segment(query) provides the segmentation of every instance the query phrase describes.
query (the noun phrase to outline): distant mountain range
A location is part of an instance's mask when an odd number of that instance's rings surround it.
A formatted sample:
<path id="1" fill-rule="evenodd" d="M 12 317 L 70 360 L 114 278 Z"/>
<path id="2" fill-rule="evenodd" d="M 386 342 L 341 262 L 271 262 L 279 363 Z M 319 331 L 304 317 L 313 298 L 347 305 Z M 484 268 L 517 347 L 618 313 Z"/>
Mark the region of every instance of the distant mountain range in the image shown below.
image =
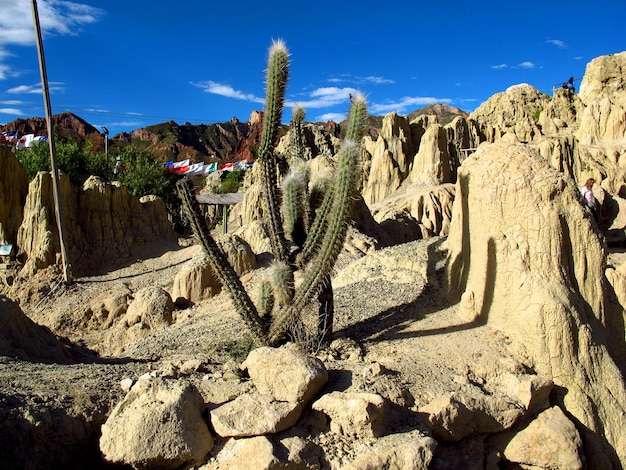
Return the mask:
<path id="1" fill-rule="evenodd" d="M 242 160 L 256 159 L 256 150 L 260 142 L 263 114 L 255 110 L 247 122 L 242 122 L 235 118 L 228 122 L 205 125 L 181 124 L 170 121 L 134 130 L 129 133 L 121 133 L 109 138 L 108 144 L 109 152 L 114 154 L 124 147 L 131 144 L 142 150 L 148 148 L 164 161 L 189 159 L 195 162 L 206 162 L 219 161 L 225 163 Z M 95 127 L 77 115 L 70 113 L 62 113 L 53 116 L 53 125 L 57 138 L 78 143 L 91 145 L 94 153 L 103 152 L 105 148 L 105 136 Z M 21 134 L 47 135 L 47 126 L 45 118 L 34 117 L 27 119 L 18 119 L 0 126 L 0 132 L 17 131 Z M 450 122 L 457 116 L 468 117 L 467 113 L 457 108 L 443 104 L 433 104 L 411 113 L 407 117 L 411 120 L 421 115 L 436 115 L 440 124 L 444 125 Z M 376 136 L 381 127 L 383 116 L 371 116 L 369 134 Z M 315 123 L 333 134 L 341 133 L 342 123 Z M 283 132 L 287 132 L 287 126 L 283 126 Z"/>

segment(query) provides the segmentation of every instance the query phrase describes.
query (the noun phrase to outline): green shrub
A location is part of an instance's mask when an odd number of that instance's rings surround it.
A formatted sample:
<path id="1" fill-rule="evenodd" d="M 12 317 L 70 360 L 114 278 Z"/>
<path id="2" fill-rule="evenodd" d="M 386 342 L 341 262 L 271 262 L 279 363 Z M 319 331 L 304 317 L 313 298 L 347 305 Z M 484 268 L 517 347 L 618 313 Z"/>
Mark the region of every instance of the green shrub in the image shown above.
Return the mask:
<path id="1" fill-rule="evenodd" d="M 71 183 L 77 189 L 81 188 L 85 180 L 92 174 L 98 176 L 108 182 L 112 173 L 112 166 L 106 162 L 103 154 L 91 155 L 90 145 L 82 149 L 76 142 L 55 142 L 57 167 L 62 172 L 68 175 Z M 15 149 L 15 155 L 24 168 L 30 182 L 39 171 L 51 171 L 49 144 L 42 144 L 23 149 Z"/>
<path id="2" fill-rule="evenodd" d="M 229 172 L 224 172 L 223 177 L 221 184 L 221 188 L 220 192 L 225 193 L 233 193 L 238 191 L 242 184 L 245 176 L 246 170 L 234 170 Z"/>
<path id="3" fill-rule="evenodd" d="M 178 178 L 176 174 L 166 172 L 163 164 L 157 159 L 153 153 L 147 150 L 139 150 L 131 144 L 120 153 L 121 167 L 118 176 L 119 181 L 127 188 L 130 194 L 137 197 L 148 195 L 155 195 L 159 197 L 169 204 L 173 203 L 178 200 L 176 193 L 175 185 Z"/>

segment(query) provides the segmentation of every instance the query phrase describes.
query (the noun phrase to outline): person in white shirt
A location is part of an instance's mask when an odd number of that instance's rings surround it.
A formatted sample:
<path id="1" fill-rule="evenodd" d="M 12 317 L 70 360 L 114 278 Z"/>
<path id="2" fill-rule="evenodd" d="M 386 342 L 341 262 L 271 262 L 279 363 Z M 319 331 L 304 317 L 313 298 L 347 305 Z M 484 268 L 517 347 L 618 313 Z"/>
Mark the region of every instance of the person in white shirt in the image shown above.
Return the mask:
<path id="1" fill-rule="evenodd" d="M 595 198 L 592 191 L 593 186 L 595 183 L 595 178 L 589 178 L 586 182 L 580 189 L 581 194 L 584 202 L 589 209 L 596 220 L 598 219 L 596 208 L 596 203 Z"/>

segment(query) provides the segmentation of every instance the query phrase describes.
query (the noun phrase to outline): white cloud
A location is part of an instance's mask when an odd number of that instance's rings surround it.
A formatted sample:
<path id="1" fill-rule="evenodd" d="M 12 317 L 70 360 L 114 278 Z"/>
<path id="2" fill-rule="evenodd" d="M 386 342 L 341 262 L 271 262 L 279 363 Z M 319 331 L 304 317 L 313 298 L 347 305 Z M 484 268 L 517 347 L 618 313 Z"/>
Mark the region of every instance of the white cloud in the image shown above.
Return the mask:
<path id="1" fill-rule="evenodd" d="M 41 90 L 40 86 L 34 85 L 19 85 L 21 86 L 14 87 L 7 90 L 7 92 L 12 94 L 29 93 L 34 93 L 41 92 Z"/>
<path id="2" fill-rule="evenodd" d="M 0 104 L 5 105 L 20 105 L 24 104 L 24 102 L 19 100 L 0 100 Z"/>
<path id="3" fill-rule="evenodd" d="M 84 109 L 85 112 L 96 113 L 110 113 L 110 111 L 105 109 L 89 108 Z"/>
<path id="4" fill-rule="evenodd" d="M 507 64 L 504 63 L 496 65 L 490 67 L 493 69 L 498 70 L 507 68 Z"/>
<path id="5" fill-rule="evenodd" d="M 560 48 L 566 48 L 567 46 L 565 42 L 561 40 L 555 39 L 548 39 L 546 42 L 550 44 L 554 45 Z"/>
<path id="6" fill-rule="evenodd" d="M 363 81 L 366 82 L 378 84 L 394 84 L 395 82 L 394 80 L 388 79 L 382 77 L 374 76 L 368 76 L 363 78 Z"/>
<path id="7" fill-rule="evenodd" d="M 347 87 L 342 88 L 336 87 L 321 87 L 309 93 L 309 99 L 303 100 L 299 100 L 298 102 L 307 109 L 314 109 L 330 107 L 344 103 L 349 103 L 350 94 L 356 95 L 357 91 L 355 88 Z M 288 101 L 285 105 L 293 106 L 296 102 Z"/>
<path id="8" fill-rule="evenodd" d="M 258 103 L 264 103 L 266 99 L 258 97 L 253 94 L 247 94 L 237 90 L 228 85 L 221 84 L 210 80 L 196 83 L 191 82 L 191 84 L 204 90 L 205 92 L 235 99 Z"/>
<path id="9" fill-rule="evenodd" d="M 7 77 L 10 73 L 11 69 L 7 65 L 1 64 L 0 65 L 0 80 L 3 80 L 7 78 Z"/>
<path id="10" fill-rule="evenodd" d="M 84 4 L 60 0 L 39 0 L 37 6 L 41 29 L 45 32 L 66 35 L 76 35 L 81 25 L 95 22 L 104 14 L 104 10 Z M 25 0 L 0 0 L 0 45 L 30 45 L 35 43 L 35 36 L 33 30 L 32 8 L 30 2 Z"/>
<path id="11" fill-rule="evenodd" d="M 520 68 L 529 69 L 535 68 L 535 64 L 529 61 L 526 61 L 521 63 L 517 66 Z"/>
<path id="12" fill-rule="evenodd" d="M 348 118 L 346 113 L 327 113 L 317 116 L 316 115 L 315 122 L 325 122 L 329 121 L 340 122 Z"/>
<path id="13" fill-rule="evenodd" d="M 363 77 L 361 76 L 353 76 L 349 74 L 343 74 L 337 77 L 333 77 L 326 79 L 330 83 L 336 83 L 336 84 L 349 82 L 357 85 L 361 85 L 366 83 L 375 84 L 392 84 L 396 83 L 394 80 L 378 76 L 371 75 Z"/>
<path id="14" fill-rule="evenodd" d="M 41 83 L 37 84 L 31 85 L 22 85 L 8 89 L 6 93 L 15 94 L 37 94 L 42 93 Z M 62 82 L 49 82 L 48 86 L 49 92 L 61 92 L 64 90 Z"/>
<path id="15" fill-rule="evenodd" d="M 23 113 L 21 111 L 21 110 L 14 108 L 0 108 L 0 114 L 17 115 L 23 115 Z"/>
<path id="16" fill-rule="evenodd" d="M 400 114 L 413 111 L 417 107 L 422 107 L 431 104 L 437 104 L 439 103 L 448 104 L 452 102 L 452 100 L 447 98 L 423 97 L 405 97 L 396 102 L 373 104 L 370 107 L 370 112 L 377 115 L 390 113 L 394 111 Z"/>

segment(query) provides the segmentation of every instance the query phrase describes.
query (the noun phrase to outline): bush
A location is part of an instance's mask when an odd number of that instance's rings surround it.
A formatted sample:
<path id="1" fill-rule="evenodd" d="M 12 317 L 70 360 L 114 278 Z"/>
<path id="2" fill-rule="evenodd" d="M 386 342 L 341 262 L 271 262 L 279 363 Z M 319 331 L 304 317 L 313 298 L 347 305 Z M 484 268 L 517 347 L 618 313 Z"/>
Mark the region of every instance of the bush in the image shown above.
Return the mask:
<path id="1" fill-rule="evenodd" d="M 55 142 L 57 167 L 60 171 L 68 175 L 71 183 L 76 189 L 81 188 L 85 180 L 92 174 L 100 177 L 107 182 L 112 174 L 112 166 L 108 165 L 103 154 L 92 156 L 90 147 L 80 148 L 76 142 Z M 50 154 L 49 145 L 44 143 L 23 149 L 15 149 L 15 155 L 24 168 L 30 182 L 39 171 L 51 172 Z"/>
<path id="2" fill-rule="evenodd" d="M 174 174 L 166 172 L 163 164 L 155 157 L 153 153 L 147 150 L 138 151 L 136 147 L 131 145 L 127 147 L 120 153 L 121 167 L 118 176 L 119 181 L 127 188 L 130 194 L 137 197 L 148 195 L 156 195 L 165 201 L 168 205 L 177 202 L 178 198 L 176 194 L 175 186 L 178 176 Z"/>
<path id="3" fill-rule="evenodd" d="M 222 193 L 233 193 L 238 191 L 242 184 L 245 176 L 246 172 L 245 170 L 235 170 L 223 173 L 222 178 L 221 184 L 219 192 Z"/>

